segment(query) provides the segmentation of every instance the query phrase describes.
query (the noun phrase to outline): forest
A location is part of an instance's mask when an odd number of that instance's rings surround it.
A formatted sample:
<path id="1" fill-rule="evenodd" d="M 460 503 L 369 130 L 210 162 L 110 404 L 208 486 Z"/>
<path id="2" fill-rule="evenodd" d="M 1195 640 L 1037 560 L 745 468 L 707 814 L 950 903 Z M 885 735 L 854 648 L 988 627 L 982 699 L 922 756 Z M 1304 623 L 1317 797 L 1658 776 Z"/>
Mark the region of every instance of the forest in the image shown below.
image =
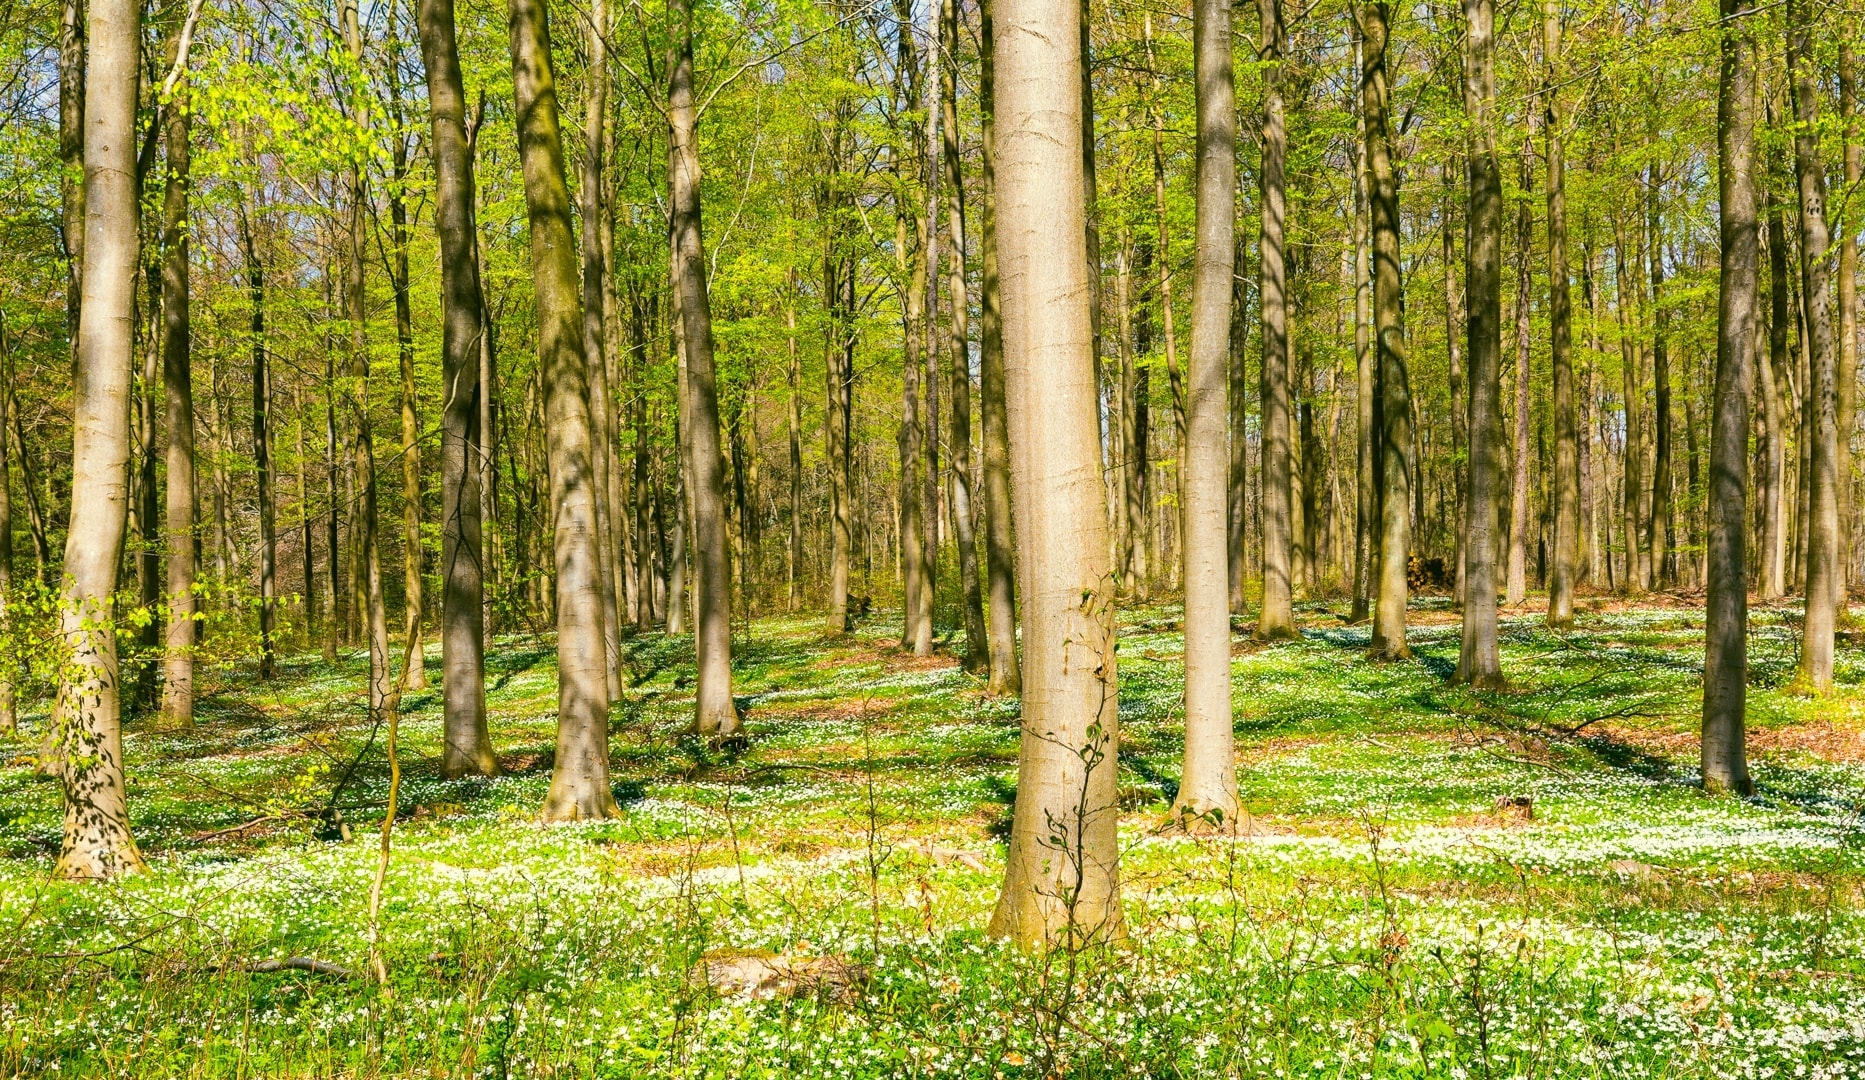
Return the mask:
<path id="1" fill-rule="evenodd" d="M 0 1077 L 1435 1078 L 1459 1080 L 1865 1079 L 1865 425 L 1860 416 L 1861 10 L 1855 0 L 1256 0 L 228 0 L 0 0 Z"/>

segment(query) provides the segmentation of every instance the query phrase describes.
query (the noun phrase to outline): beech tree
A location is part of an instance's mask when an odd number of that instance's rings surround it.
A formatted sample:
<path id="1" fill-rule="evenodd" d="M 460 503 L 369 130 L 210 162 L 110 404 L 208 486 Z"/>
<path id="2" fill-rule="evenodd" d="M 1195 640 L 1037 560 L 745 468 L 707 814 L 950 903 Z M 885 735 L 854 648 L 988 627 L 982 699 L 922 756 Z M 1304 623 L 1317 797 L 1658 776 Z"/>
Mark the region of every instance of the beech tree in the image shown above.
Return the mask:
<path id="1" fill-rule="evenodd" d="M 59 666 L 58 693 L 51 722 L 58 775 L 64 798 L 64 828 L 56 874 L 71 879 L 105 879 L 143 866 L 130 832 L 125 796 L 115 586 L 128 505 L 129 414 L 134 294 L 140 255 L 135 184 L 136 123 L 141 17 L 140 3 L 121 0 L 89 0 L 86 27 L 87 53 L 84 70 L 83 270 L 74 377 L 74 432 L 70 524 L 59 609 L 59 636 L 68 655 Z"/>
<path id="2" fill-rule="evenodd" d="M 1078 7 L 1073 0 L 999 0 L 997 8 L 996 213 L 1006 384 L 1022 598 L 1023 698 L 1017 793 L 1004 882 L 990 925 L 991 933 L 1027 946 L 1105 941 L 1122 936 L 1117 840 L 1116 759 L 1118 740 L 1113 584 L 1103 515 L 1092 330 L 1087 301 Z"/>

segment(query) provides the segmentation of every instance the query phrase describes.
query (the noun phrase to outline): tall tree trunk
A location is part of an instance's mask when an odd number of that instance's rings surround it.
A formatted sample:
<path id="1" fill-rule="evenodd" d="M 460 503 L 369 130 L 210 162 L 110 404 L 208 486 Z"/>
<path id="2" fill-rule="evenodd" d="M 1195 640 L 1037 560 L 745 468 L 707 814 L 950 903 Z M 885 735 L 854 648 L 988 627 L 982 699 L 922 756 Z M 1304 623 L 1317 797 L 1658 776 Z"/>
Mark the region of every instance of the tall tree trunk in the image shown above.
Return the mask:
<path id="1" fill-rule="evenodd" d="M 1718 134 L 1721 252 L 1719 343 L 1711 450 L 1710 522 L 1707 563 L 1706 648 L 1701 746 L 1702 775 L 1705 788 L 1749 795 L 1753 789 L 1746 764 L 1745 721 L 1747 613 L 1746 530 L 1747 445 L 1757 303 L 1758 245 L 1754 176 L 1755 92 L 1753 50 L 1745 16 L 1754 10 L 1748 0 L 1721 0 L 1723 20 Z"/>
<path id="2" fill-rule="evenodd" d="M 1178 355 L 1172 273 L 1167 212 L 1167 191 L 1163 153 L 1164 115 L 1162 101 L 1163 83 L 1154 54 L 1150 11 L 1143 16 L 1147 67 L 1152 76 L 1152 99 L 1149 105 L 1151 121 L 1154 208 L 1157 246 L 1156 251 L 1157 282 L 1173 428 L 1175 509 L 1173 533 L 1182 549 L 1184 530 L 1186 450 L 1187 438 L 1187 408 L 1185 382 Z M 1183 571 L 1182 551 L 1174 571 Z"/>
<path id="3" fill-rule="evenodd" d="M 1229 372 L 1229 404 L 1228 581 L 1231 613 L 1240 618 L 1248 613 L 1247 589 L 1250 561 L 1249 437 L 1250 415 L 1247 392 L 1248 328 L 1251 315 L 1248 308 L 1249 245 L 1233 242 L 1233 254 Z"/>
<path id="4" fill-rule="evenodd" d="M 269 367 L 265 333 L 265 277 L 257 240 L 257 205 L 254 201 L 241 209 L 241 238 L 246 267 L 248 300 L 250 307 L 250 332 L 252 395 L 252 444 L 259 527 L 258 579 L 259 589 L 259 677 L 268 680 L 275 676 L 277 645 L 275 638 L 277 611 L 275 504 L 271 459 Z"/>
<path id="5" fill-rule="evenodd" d="M 342 628 L 338 612 L 341 595 L 341 564 L 339 540 L 339 513 L 336 402 L 335 359 L 336 351 L 333 347 L 326 355 L 324 386 L 324 407 L 325 433 L 324 446 L 325 498 L 327 509 L 325 516 L 328 586 L 324 594 L 323 620 L 325 629 L 323 651 L 325 661 L 332 664 L 336 661 Z"/>
<path id="6" fill-rule="evenodd" d="M 1579 483 L 1581 476 L 1573 367 L 1571 355 L 1571 302 L 1566 234 L 1563 141 L 1565 118 L 1559 94 L 1563 70 L 1561 55 L 1561 16 L 1557 0 L 1543 0 L 1543 49 L 1546 68 L 1544 134 L 1546 144 L 1551 346 L 1553 393 L 1554 460 L 1551 480 L 1554 542 L 1547 617 L 1548 625 L 1559 630 L 1572 627 L 1574 619 L 1574 582 L 1579 565 L 1580 513 Z"/>
<path id="7" fill-rule="evenodd" d="M 1465 574 L 1461 652 L 1454 680 L 1480 687 L 1499 687 L 1503 681 L 1498 651 L 1495 517 L 1500 476 L 1501 426 L 1501 177 L 1496 145 L 1494 8 L 1492 0 L 1465 0 L 1464 95 L 1470 141 L 1466 161 L 1468 192 L 1466 240 L 1467 347 L 1469 370 Z"/>
<path id="8" fill-rule="evenodd" d="M 1763 600 L 1780 599 L 1786 595 L 1786 482 L 1787 412 L 1783 398 L 1788 366 L 1787 337 L 1789 319 L 1787 246 L 1781 201 L 1763 186 L 1770 284 L 1770 307 L 1767 332 L 1767 348 L 1758 365 L 1768 435 L 1764 459 L 1762 561 L 1757 590 Z"/>
<path id="9" fill-rule="evenodd" d="M 441 473 L 442 477 L 441 565 L 442 597 L 441 627 L 443 719 L 442 775 L 490 775 L 499 770 L 487 727 L 484 678 L 485 625 L 483 599 L 486 560 L 483 533 L 484 454 L 490 438 L 482 409 L 491 387 L 483 380 L 490 352 L 486 339 L 477 248 L 476 200 L 472 148 L 465 126 L 465 99 L 452 0 L 420 0 L 417 18 L 428 87 L 436 190 L 435 225 L 441 251 L 442 351 Z"/>
<path id="10" fill-rule="evenodd" d="M 1662 225 L 1660 202 L 1662 180 L 1655 159 L 1648 169 L 1646 185 L 1654 398 L 1653 429 L 1655 444 L 1651 510 L 1647 523 L 1652 571 L 1660 589 L 1676 585 L 1675 558 L 1674 483 L 1672 462 L 1674 441 L 1671 418 L 1671 393 L 1666 322 L 1662 299 L 1664 280 Z"/>
<path id="11" fill-rule="evenodd" d="M 1811 437 L 1809 447 L 1806 582 L 1806 612 L 1798 679 L 1809 689 L 1822 693 L 1832 686 L 1835 618 L 1843 587 L 1838 569 L 1838 442 L 1835 412 L 1835 356 L 1831 310 L 1830 274 L 1827 264 L 1829 237 L 1826 213 L 1826 183 L 1818 136 L 1817 75 L 1811 53 L 1812 16 L 1803 0 L 1793 0 L 1788 9 L 1790 67 L 1795 118 L 1794 145 L 1800 209 L 1802 291 L 1809 347 L 1805 403 Z"/>
<path id="12" fill-rule="evenodd" d="M 692 18 L 689 0 L 677 0 L 670 10 L 675 41 L 669 69 L 670 173 L 673 239 L 685 346 L 689 429 L 684 433 L 693 520 L 695 623 L 698 676 L 694 730 L 714 739 L 735 736 L 740 725 L 732 694 L 730 581 L 727 563 L 718 409 L 711 320 L 701 222 L 700 173 L 693 94 Z"/>
<path id="13" fill-rule="evenodd" d="M 408 170 L 408 145 L 398 132 L 392 142 L 393 182 L 387 194 L 390 209 L 392 251 L 388 262 L 394 295 L 400 386 L 401 460 L 403 484 L 404 660 L 401 687 L 408 691 L 427 690 L 421 623 L 424 615 L 423 552 L 421 525 L 421 466 L 409 257 L 410 232 L 404 192 Z M 398 125 L 403 121 L 399 75 L 393 63 L 388 67 L 391 98 Z"/>
<path id="14" fill-rule="evenodd" d="M 1230 0 L 1198 0 L 1193 9 L 1197 131 L 1195 272 L 1191 311 L 1190 388 L 1183 455 L 1185 600 L 1185 743 L 1181 785 L 1172 810 L 1182 821 L 1196 816 L 1234 829 L 1239 813 L 1232 718 L 1227 525 L 1229 464 L 1227 442 L 1232 283 L 1235 249 L 1235 111 L 1231 52 L 1232 14 Z"/>
<path id="15" fill-rule="evenodd" d="M 609 423 L 611 399 L 608 383 L 603 320 L 606 254 L 601 243 L 600 223 L 605 216 L 603 155 L 608 83 L 606 48 L 607 30 L 607 0 L 593 0 L 589 8 L 588 65 L 584 131 L 585 152 L 580 187 L 583 334 L 591 437 L 592 496 L 595 506 L 597 571 L 604 622 L 605 678 L 611 700 L 621 697 L 620 611 L 616 587 L 616 531 L 609 493 L 613 441 Z"/>
<path id="16" fill-rule="evenodd" d="M 1857 213 L 1845 212 L 1838 231 L 1839 250 L 1837 264 L 1838 341 L 1836 383 L 1837 462 L 1839 521 L 1837 545 L 1836 587 L 1840 597 L 1840 618 L 1847 618 L 1845 598 L 1856 571 L 1855 530 L 1855 485 L 1852 441 L 1856 426 L 1857 381 L 1859 376 L 1857 271 L 1858 267 Z M 1843 170 L 1847 192 L 1857 192 L 1865 175 L 1865 149 L 1860 146 L 1855 96 L 1856 87 L 1851 47 L 1842 35 L 1839 45 L 1838 80 Z"/>
<path id="17" fill-rule="evenodd" d="M 787 430 L 790 467 L 788 541 L 786 549 L 786 612 L 795 613 L 801 606 L 801 580 L 803 568 L 803 492 L 801 433 L 802 423 L 801 379 L 802 375 L 801 355 L 798 348 L 796 308 L 800 290 L 796 272 L 793 266 L 788 273 L 785 297 L 785 312 L 787 352 L 787 383 L 788 395 Z"/>
<path id="18" fill-rule="evenodd" d="M 1022 684 L 1017 643 L 1009 442 L 995 216 L 995 45 L 992 0 L 980 0 L 980 75 L 979 98 L 982 121 L 981 175 L 980 418 L 982 432 L 986 582 L 991 670 L 988 692 L 994 696 L 1020 694 Z"/>
<path id="19" fill-rule="evenodd" d="M 1533 244 L 1533 217 L 1531 204 L 1525 199 L 1518 204 L 1516 239 L 1517 275 L 1514 309 L 1516 358 L 1514 377 L 1513 460 L 1508 560 L 1505 603 L 1512 608 L 1526 603 L 1530 489 L 1531 300 Z M 1524 140 L 1520 161 L 1520 187 L 1525 192 L 1533 190 L 1533 157 L 1532 136 Z"/>
<path id="20" fill-rule="evenodd" d="M 351 589 L 362 602 L 361 628 L 366 636 L 369 659 L 369 711 L 374 723 L 389 723 L 395 705 L 380 562 L 378 498 L 369 401 L 369 356 L 366 327 L 367 311 L 364 267 L 368 213 L 367 174 L 359 163 L 351 171 L 348 264 L 346 278 L 347 310 L 351 335 L 350 344 L 352 471 L 356 497 L 356 517 L 352 526 L 353 573 Z M 363 40 L 356 0 L 345 0 L 340 13 L 346 47 L 360 64 L 363 54 Z M 368 125 L 367 113 L 359 106 L 360 124 Z"/>
<path id="21" fill-rule="evenodd" d="M 123 0 L 90 0 L 84 111 L 84 256 L 73 401 L 74 430 L 72 492 L 60 614 L 63 653 L 51 727 L 56 741 L 53 755 L 64 801 L 63 838 L 55 875 L 72 879 L 102 879 L 142 867 L 142 860 L 129 831 L 123 766 L 114 593 L 126 517 L 134 295 L 140 258 L 135 183 L 135 122 L 139 79 L 140 3 Z"/>
<path id="22" fill-rule="evenodd" d="M 82 277 L 86 235 L 86 181 L 84 156 L 87 82 L 86 77 L 86 0 L 61 0 L 57 66 L 59 83 L 59 130 L 61 217 L 61 237 L 66 259 L 66 316 L 71 355 L 75 363 L 80 347 Z"/>
<path id="23" fill-rule="evenodd" d="M 1123 228 L 1117 257 L 1116 289 L 1119 318 L 1121 380 L 1125 405 L 1122 420 L 1124 472 L 1125 529 L 1128 537 L 1127 561 L 1123 569 L 1133 595 L 1143 601 L 1149 599 L 1151 538 L 1146 519 L 1150 481 L 1149 457 L 1150 367 L 1136 365 L 1132 297 L 1132 251 L 1128 235 Z"/>
<path id="24" fill-rule="evenodd" d="M 508 9 L 518 133 L 528 215 L 538 332 L 539 367 L 545 399 L 551 511 L 554 517 L 559 698 L 555 762 L 542 817 L 554 821 L 608 818 L 619 813 L 610 785 L 606 659 L 591 461 L 592 449 L 576 249 L 573 240 L 546 6 L 539 0 L 510 0 Z"/>
<path id="25" fill-rule="evenodd" d="M 1372 243 L 1373 321 L 1379 389 L 1382 473 L 1380 554 L 1371 653 L 1387 660 L 1409 656 L 1405 629 L 1413 501 L 1414 425 L 1403 323 L 1398 192 L 1389 126 L 1390 96 L 1387 65 L 1388 0 L 1371 0 L 1361 8 L 1361 23 L 1365 37 L 1361 95 L 1365 113 Z"/>
<path id="26" fill-rule="evenodd" d="M 1378 502 L 1375 481 L 1374 397 L 1377 387 L 1371 337 L 1370 208 L 1368 204 L 1363 110 L 1356 109 L 1357 141 L 1355 155 L 1353 244 L 1354 300 L 1354 339 L 1356 370 L 1356 515 L 1354 563 L 1350 622 L 1365 623 L 1371 616 L 1376 544 Z M 1361 63 L 1359 40 L 1355 44 L 1355 66 Z"/>
<path id="27" fill-rule="evenodd" d="M 1441 236 L 1443 255 L 1447 351 L 1451 397 L 1452 453 L 1467 452 L 1468 394 L 1463 352 L 1459 338 L 1464 316 L 1455 269 L 1455 242 L 1452 231 L 1453 206 L 1455 195 L 1452 169 L 1448 162 L 1443 173 L 1444 203 Z M 1468 517 L 1466 496 L 1468 469 L 1454 474 L 1453 487 L 1456 522 L 1454 529 L 1454 603 L 1463 605 L 1466 584 L 1468 540 L 1466 530 Z M 1368 479 L 1363 485 L 1362 500 L 1369 523 L 1374 502 L 1370 492 L 1370 463 L 1371 445 L 1370 433 L 1362 439 L 1363 473 Z M 1370 397 L 1370 371 L 1363 377 L 1363 394 Z M 1362 410 L 1370 426 L 1370 400 Z M 1357 342 L 1363 355 L 1366 346 Z"/>
<path id="28" fill-rule="evenodd" d="M 1088 311 L 1079 86 L 1078 10 L 1075 0 L 1004 0 L 1006 35 L 1000 45 L 1003 133 L 998 212 L 1007 388 L 1023 593 L 1024 695 L 1017 795 L 1004 884 L 989 930 L 1029 948 L 1051 943 L 1073 946 L 1117 938 L 1123 933 L 1118 887 L 1116 752 L 1118 744 L 1113 582 L 1106 556 L 1091 319 Z"/>
<path id="29" fill-rule="evenodd" d="M 984 615 L 974 525 L 971 447 L 971 391 L 968 334 L 969 299 L 965 272 L 966 246 L 964 190 L 957 106 L 959 26 L 958 0 L 943 0 L 941 8 L 940 54 L 944 68 L 941 90 L 943 157 L 950 197 L 947 205 L 951 250 L 949 258 L 949 290 L 951 299 L 949 400 L 951 461 L 949 494 L 959 562 L 963 621 L 966 631 L 965 670 L 976 675 L 990 672 L 990 654 Z"/>
<path id="30" fill-rule="evenodd" d="M 189 240 L 189 214 L 191 115 L 188 78 L 184 68 L 165 112 L 167 169 L 163 209 L 163 375 L 167 434 L 165 528 L 167 548 L 166 587 L 168 611 L 165 635 L 162 726 L 183 731 L 193 729 L 196 553 L 195 427 L 192 390 Z"/>
<path id="31" fill-rule="evenodd" d="M 1624 588 L 1631 593 L 1641 593 L 1650 586 L 1649 550 L 1645 543 L 1642 512 L 1645 437 L 1638 344 L 1635 331 L 1638 288 L 1627 260 L 1628 240 L 1622 221 L 1615 216 L 1614 226 L 1615 240 L 1614 246 L 1616 297 L 1615 304 L 1620 333 L 1625 434 L 1622 450 L 1622 482 L 1625 552 Z"/>
<path id="32" fill-rule="evenodd" d="M 1258 0 L 1261 26 L 1258 59 L 1264 65 L 1263 94 L 1259 291 L 1262 345 L 1261 380 L 1261 510 L 1263 553 L 1263 597 L 1256 634 L 1259 641 L 1296 637 L 1292 603 L 1292 529 L 1290 381 L 1285 234 L 1286 202 L 1284 173 L 1287 148 L 1282 82 L 1283 54 L 1286 44 L 1281 0 Z"/>

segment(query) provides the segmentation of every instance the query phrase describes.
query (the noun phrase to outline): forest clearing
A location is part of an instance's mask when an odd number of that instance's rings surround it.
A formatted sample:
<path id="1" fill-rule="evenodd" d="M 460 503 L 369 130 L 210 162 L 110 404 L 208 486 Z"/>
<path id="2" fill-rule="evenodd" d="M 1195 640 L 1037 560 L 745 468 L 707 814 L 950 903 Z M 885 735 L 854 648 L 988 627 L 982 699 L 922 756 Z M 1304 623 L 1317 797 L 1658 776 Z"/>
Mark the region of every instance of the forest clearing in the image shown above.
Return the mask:
<path id="1" fill-rule="evenodd" d="M 1252 837 L 1163 835 L 1182 741 L 1175 716 L 1182 661 L 1177 608 L 1145 607 L 1122 616 L 1121 886 L 1129 939 L 1115 949 L 1029 956 L 983 936 L 1016 779 L 1017 713 L 944 655 L 919 660 L 897 647 L 898 624 L 874 619 L 843 642 L 824 639 L 816 620 L 764 619 L 739 628 L 736 672 L 750 745 L 724 753 L 688 736 L 693 665 L 688 642 L 653 633 L 628 643 L 634 683 L 618 707 L 613 751 L 620 818 L 570 827 L 535 823 L 549 775 L 555 683 L 547 644 L 503 638 L 488 659 L 493 737 L 507 771 L 497 779 L 441 778 L 435 695 L 404 699 L 402 807 L 381 921 L 389 983 L 367 978 L 367 900 L 387 779 L 361 705 L 362 658 L 286 657 L 272 686 L 235 669 L 209 677 L 198 735 L 131 734 L 133 824 L 151 868 L 100 891 L 44 882 L 59 837 L 56 792 L 16 758 L 0 776 L 7 858 L 0 865 L 0 975 L 7 987 L 0 1071 L 28 1075 L 895 1077 L 1190 1076 L 1858 1077 L 1865 1068 L 1865 824 L 1865 740 L 1858 650 L 1841 649 L 1839 692 L 1817 701 L 1781 691 L 1793 668 L 1794 611 L 1757 610 L 1752 638 L 1755 800 L 1707 798 L 1694 778 L 1701 609 L 1602 603 L 1557 637 L 1529 613 L 1502 622 L 1507 693 L 1446 687 L 1457 631 L 1438 598 L 1416 613 L 1413 662 L 1363 664 L 1366 631 L 1304 604 L 1304 640 L 1265 647 L 1235 639 L 1239 777 Z M 249 969 L 293 956 L 337 965 L 339 975 Z M 332 835 L 330 802 L 350 808 L 351 841 Z"/>

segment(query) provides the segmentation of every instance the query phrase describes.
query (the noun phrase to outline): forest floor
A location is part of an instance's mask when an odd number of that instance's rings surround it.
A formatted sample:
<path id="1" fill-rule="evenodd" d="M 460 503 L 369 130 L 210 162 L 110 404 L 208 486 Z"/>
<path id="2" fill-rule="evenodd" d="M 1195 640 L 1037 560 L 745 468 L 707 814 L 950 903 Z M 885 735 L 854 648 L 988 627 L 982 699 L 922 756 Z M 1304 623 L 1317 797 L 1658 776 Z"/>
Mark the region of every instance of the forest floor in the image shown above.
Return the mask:
<path id="1" fill-rule="evenodd" d="M 1122 871 L 1128 940 L 1115 950 L 1024 956 L 985 938 L 1016 779 L 1017 706 L 989 699 L 948 653 L 917 660 L 893 647 L 899 628 L 878 617 L 844 640 L 825 639 L 816 616 L 741 626 L 735 676 L 750 740 L 726 753 L 684 736 L 694 673 L 689 641 L 651 634 L 626 641 L 633 684 L 614 711 L 613 755 L 620 820 L 561 827 L 534 823 L 550 774 L 556 682 L 548 643 L 503 638 L 489 660 L 491 725 L 506 773 L 495 779 L 440 779 L 438 689 L 408 695 L 401 733 L 405 778 L 381 925 L 387 992 L 368 974 L 367 911 L 388 774 L 362 709 L 363 658 L 291 657 L 269 684 L 240 668 L 211 675 L 196 734 L 168 736 L 133 722 L 126 740 L 133 823 L 150 871 L 105 887 L 48 882 L 59 834 L 57 791 L 30 767 L 43 709 L 0 746 L 0 1076 L 1290 1077 L 1353 1080 L 1375 1077 L 1865 1077 L 1865 642 L 1842 643 L 1838 691 L 1820 700 L 1789 695 L 1798 613 L 1787 607 L 1754 611 L 1750 742 L 1760 794 L 1749 801 L 1704 796 L 1695 772 L 1703 614 L 1688 604 L 1585 603 L 1576 631 L 1552 636 L 1533 612 L 1504 618 L 1505 693 L 1448 688 L 1459 632 L 1444 599 L 1418 601 L 1411 663 L 1372 664 L 1338 606 L 1307 605 L 1302 640 L 1263 649 L 1238 634 L 1233 652 L 1240 780 L 1255 832 L 1244 840 L 1160 835 L 1180 758 L 1181 639 L 1174 607 L 1124 611 L 1120 644 Z M 256 970 L 294 956 L 337 966 Z"/>

